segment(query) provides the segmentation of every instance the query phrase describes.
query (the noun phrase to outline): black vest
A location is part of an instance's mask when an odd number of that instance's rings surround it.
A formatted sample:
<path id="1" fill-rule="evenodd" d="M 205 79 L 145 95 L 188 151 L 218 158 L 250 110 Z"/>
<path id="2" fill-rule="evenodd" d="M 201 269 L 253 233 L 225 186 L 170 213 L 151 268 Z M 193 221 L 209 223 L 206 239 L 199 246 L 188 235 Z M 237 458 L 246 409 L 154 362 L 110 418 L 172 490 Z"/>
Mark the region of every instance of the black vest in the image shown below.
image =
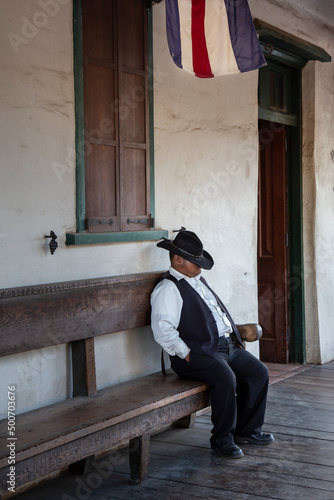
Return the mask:
<path id="1" fill-rule="evenodd" d="M 174 283 L 177 287 L 182 297 L 183 303 L 180 320 L 178 327 L 179 334 L 182 339 L 192 351 L 214 357 L 218 350 L 219 344 L 219 338 L 217 326 L 213 315 L 210 309 L 205 302 L 187 281 L 183 279 L 178 280 L 169 273 L 164 277 Z M 236 326 L 222 302 L 207 284 L 203 278 L 201 279 L 214 295 L 220 307 L 226 314 L 231 323 L 233 331 L 238 341 L 241 343 L 240 335 Z"/>

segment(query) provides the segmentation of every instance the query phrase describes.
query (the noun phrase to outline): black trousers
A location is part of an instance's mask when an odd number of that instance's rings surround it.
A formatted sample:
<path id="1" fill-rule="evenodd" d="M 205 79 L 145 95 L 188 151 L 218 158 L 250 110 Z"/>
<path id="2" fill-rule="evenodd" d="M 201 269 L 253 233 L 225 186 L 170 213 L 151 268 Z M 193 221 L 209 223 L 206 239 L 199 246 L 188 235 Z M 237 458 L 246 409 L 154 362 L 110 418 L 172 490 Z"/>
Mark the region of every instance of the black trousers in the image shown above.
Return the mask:
<path id="1" fill-rule="evenodd" d="M 215 357 L 211 357 L 191 351 L 189 362 L 176 356 L 171 356 L 171 367 L 179 376 L 207 383 L 210 387 L 210 395 L 212 412 L 211 417 L 213 425 L 211 443 L 216 445 L 225 444 L 233 440 L 233 435 L 247 436 L 262 428 L 264 420 L 268 387 L 269 376 L 267 367 L 253 355 L 235 344 L 230 338 L 221 337 L 220 342 L 220 347 Z"/>

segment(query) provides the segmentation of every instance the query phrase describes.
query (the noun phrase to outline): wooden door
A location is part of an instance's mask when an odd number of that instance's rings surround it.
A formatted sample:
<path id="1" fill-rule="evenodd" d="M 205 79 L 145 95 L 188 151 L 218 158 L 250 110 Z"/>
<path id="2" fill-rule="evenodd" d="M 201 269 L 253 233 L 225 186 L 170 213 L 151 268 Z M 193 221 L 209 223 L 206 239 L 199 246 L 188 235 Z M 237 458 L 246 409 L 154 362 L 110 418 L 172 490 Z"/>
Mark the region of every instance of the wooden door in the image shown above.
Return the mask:
<path id="1" fill-rule="evenodd" d="M 262 361 L 284 363 L 288 362 L 288 325 L 287 302 L 287 264 L 286 237 L 287 233 L 286 226 L 286 173 L 285 146 L 286 126 L 262 120 L 259 124 L 259 209 L 258 232 L 258 284 L 259 322 L 263 330 L 263 336 L 260 342 L 260 356 Z"/>

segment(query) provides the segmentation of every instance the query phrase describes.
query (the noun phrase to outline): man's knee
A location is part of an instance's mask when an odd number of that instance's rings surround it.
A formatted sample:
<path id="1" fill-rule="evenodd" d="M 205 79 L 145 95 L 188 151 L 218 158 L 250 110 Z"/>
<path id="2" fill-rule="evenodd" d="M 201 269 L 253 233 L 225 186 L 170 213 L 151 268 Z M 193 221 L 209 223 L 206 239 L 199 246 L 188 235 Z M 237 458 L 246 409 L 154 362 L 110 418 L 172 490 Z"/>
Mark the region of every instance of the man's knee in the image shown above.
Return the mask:
<path id="1" fill-rule="evenodd" d="M 264 379 L 269 379 L 269 372 L 268 368 L 263 362 L 259 361 L 259 366 L 258 371 L 259 369 L 259 375 Z"/>
<path id="2" fill-rule="evenodd" d="M 223 389 L 229 387 L 233 387 L 235 391 L 237 384 L 237 379 L 235 374 L 231 368 L 227 363 L 225 363 L 218 361 L 216 368 L 215 381 L 216 379 L 216 385 L 220 385 Z"/>

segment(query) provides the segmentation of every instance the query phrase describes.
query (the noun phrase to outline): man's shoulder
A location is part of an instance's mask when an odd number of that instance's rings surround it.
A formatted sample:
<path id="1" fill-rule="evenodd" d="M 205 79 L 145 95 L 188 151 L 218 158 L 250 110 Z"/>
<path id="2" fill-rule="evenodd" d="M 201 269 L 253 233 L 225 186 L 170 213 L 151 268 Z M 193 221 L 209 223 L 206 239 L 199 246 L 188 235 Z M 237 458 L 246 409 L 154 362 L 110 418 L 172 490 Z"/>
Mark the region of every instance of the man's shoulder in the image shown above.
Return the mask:
<path id="1" fill-rule="evenodd" d="M 163 275 L 160 280 L 155 287 L 151 295 L 155 295 L 159 293 L 164 293 L 173 292 L 178 289 L 177 288 L 175 281 L 168 272 L 166 275 Z"/>
<path id="2" fill-rule="evenodd" d="M 170 279 L 170 275 L 166 275 L 168 276 L 163 276 L 159 282 L 157 284 L 154 289 L 155 290 L 163 288 L 175 288 L 174 280 Z"/>

